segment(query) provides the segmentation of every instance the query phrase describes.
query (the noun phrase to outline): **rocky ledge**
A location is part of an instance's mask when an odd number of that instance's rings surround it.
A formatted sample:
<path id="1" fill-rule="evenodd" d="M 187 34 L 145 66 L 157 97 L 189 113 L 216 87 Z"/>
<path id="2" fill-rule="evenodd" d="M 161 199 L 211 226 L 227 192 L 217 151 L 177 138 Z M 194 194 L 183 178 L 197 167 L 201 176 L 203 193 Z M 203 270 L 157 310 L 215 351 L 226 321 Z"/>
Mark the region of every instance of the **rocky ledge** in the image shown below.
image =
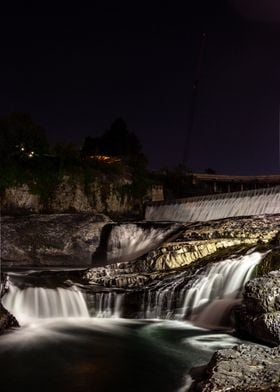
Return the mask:
<path id="1" fill-rule="evenodd" d="M 6 330 L 13 327 L 19 327 L 19 325 L 15 317 L 10 314 L 3 306 L 0 302 L 0 334 L 4 332 Z"/>
<path id="2" fill-rule="evenodd" d="M 280 345 L 280 270 L 277 271 L 273 271 L 266 275 L 252 280 L 246 284 L 244 292 L 242 305 L 235 310 L 236 330 L 243 335 L 247 335 L 261 342 L 271 345 Z"/>
<path id="3" fill-rule="evenodd" d="M 280 391 L 280 346 L 275 348 L 270 348 L 253 345 L 241 345 L 228 349 L 220 350 L 214 354 L 211 360 L 204 370 L 200 377 L 195 376 L 197 379 L 193 384 L 190 390 L 193 392 L 215 392 L 228 391 L 233 392 L 274 391 Z M 193 370 L 193 373 L 198 373 Z"/>
<path id="4" fill-rule="evenodd" d="M 2 216 L 0 221 L 2 233 L 1 248 L 1 258 L 3 265 L 10 266 L 15 266 L 28 265 L 32 266 L 57 265 L 70 265 L 83 266 L 91 264 L 91 257 L 98 247 L 102 228 L 111 220 L 103 214 L 53 214 L 47 215 L 33 214 L 35 215 L 15 216 L 17 217 Z"/>
<path id="5" fill-rule="evenodd" d="M 279 233 L 280 219 L 279 215 L 268 216 L 224 219 L 218 221 L 192 224 L 188 225 L 175 240 L 167 241 L 155 250 L 149 252 L 143 257 L 131 262 L 118 263 L 99 268 L 90 268 L 84 275 L 85 282 L 92 284 L 96 284 L 107 287 L 128 288 L 133 288 L 140 287 L 163 277 L 181 268 L 195 267 L 197 263 L 205 259 L 205 262 L 214 261 L 225 259 L 234 252 L 241 249 L 245 250 L 257 245 L 264 245 L 276 239 Z"/>

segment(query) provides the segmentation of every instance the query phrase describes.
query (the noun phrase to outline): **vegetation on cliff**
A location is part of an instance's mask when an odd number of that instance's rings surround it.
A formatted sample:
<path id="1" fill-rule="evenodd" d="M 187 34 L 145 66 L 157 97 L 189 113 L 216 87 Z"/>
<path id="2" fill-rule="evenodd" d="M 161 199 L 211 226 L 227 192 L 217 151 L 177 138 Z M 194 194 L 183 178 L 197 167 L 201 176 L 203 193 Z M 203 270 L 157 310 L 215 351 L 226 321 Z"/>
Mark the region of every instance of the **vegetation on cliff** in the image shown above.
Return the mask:
<path id="1" fill-rule="evenodd" d="M 121 118 L 114 121 L 111 127 L 99 138 L 87 137 L 81 147 L 68 143 L 58 144 L 54 147 L 50 148 L 43 129 L 32 120 L 28 115 L 19 113 L 0 118 L 0 193 L 4 193 L 7 188 L 19 186 L 25 184 L 33 194 L 39 195 L 41 203 L 48 209 L 48 203 L 64 178 L 73 183 L 78 183 L 83 189 L 86 194 L 92 193 L 92 185 L 95 181 L 103 184 L 101 188 L 105 199 L 108 191 L 105 184 L 112 184 L 117 192 L 122 196 L 126 195 L 141 199 L 147 194 L 147 190 L 153 181 L 147 169 L 147 161 L 142 151 L 142 146 L 136 135 L 128 130 L 126 123 Z"/>

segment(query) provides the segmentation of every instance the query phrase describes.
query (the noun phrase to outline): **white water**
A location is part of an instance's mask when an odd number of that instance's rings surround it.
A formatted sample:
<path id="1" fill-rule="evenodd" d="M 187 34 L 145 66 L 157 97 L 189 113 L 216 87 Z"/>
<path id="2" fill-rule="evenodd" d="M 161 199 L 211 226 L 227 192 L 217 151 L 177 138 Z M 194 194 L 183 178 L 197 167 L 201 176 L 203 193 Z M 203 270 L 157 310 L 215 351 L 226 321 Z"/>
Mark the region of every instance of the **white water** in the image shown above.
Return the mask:
<path id="1" fill-rule="evenodd" d="M 227 194 L 217 195 L 210 195 L 189 199 L 183 199 L 171 204 L 166 204 L 156 203 L 146 207 L 145 215 L 145 219 L 151 221 L 162 221 L 185 222 L 207 221 L 231 217 L 280 213 L 280 187 L 261 189 L 254 191 L 235 192 Z"/>
<path id="2" fill-rule="evenodd" d="M 183 271 L 167 281 L 161 281 L 147 291 L 143 299 L 142 307 L 144 318 L 167 318 L 182 320 L 189 319 L 199 325 L 206 326 L 212 326 L 223 325 L 228 312 L 241 296 L 241 291 L 245 284 L 250 278 L 255 267 L 263 257 L 261 253 L 256 252 L 236 258 L 228 259 L 211 265 L 200 271 L 200 275 L 192 279 L 190 287 L 188 286 L 190 278 L 187 271 Z M 118 318 L 122 316 L 124 294 L 113 292 L 92 293 L 87 297 L 74 286 L 70 289 L 62 288 L 52 289 L 40 287 L 29 287 L 21 289 L 11 283 L 9 291 L 3 298 L 3 305 L 18 319 L 21 324 L 31 319 L 52 318 L 87 318 L 91 317 L 110 318 Z"/>
<path id="3" fill-rule="evenodd" d="M 125 224 L 114 225 L 109 237 L 107 247 L 107 261 L 109 262 L 118 261 L 116 262 L 132 260 L 157 247 L 165 240 L 170 237 L 179 226 L 175 224 L 169 226 L 155 227 L 145 227 L 145 226 L 133 223 Z"/>
<path id="4" fill-rule="evenodd" d="M 264 255 L 257 252 L 236 258 L 229 259 L 213 264 L 205 269 L 192 283 L 190 288 L 184 283 L 186 276 L 184 272 L 180 274 L 177 278 L 155 290 L 155 292 L 149 291 L 147 296 L 144 300 L 143 306 L 147 318 L 163 318 L 161 317 L 183 319 L 188 318 L 196 323 L 200 325 L 222 325 L 227 314 L 234 304 L 238 302 L 241 296 L 242 290 L 245 284 L 250 278 L 255 267 L 260 262 Z"/>
<path id="5" fill-rule="evenodd" d="M 31 319 L 60 318 L 89 318 L 91 315 L 84 294 L 75 286 L 69 289 L 61 288 L 52 289 L 40 287 L 30 287 L 21 289 L 11 283 L 9 288 L 9 292 L 3 297 L 2 303 L 18 320 L 21 324 L 26 322 Z M 106 293 L 96 293 L 92 295 L 93 308 L 93 313 L 94 317 L 105 318 L 117 318 L 121 316 L 121 310 L 122 306 L 123 294 L 110 292 Z"/>
<path id="6" fill-rule="evenodd" d="M 38 287 L 29 287 L 22 290 L 10 283 L 9 292 L 2 298 L 3 305 L 17 318 L 20 323 L 24 323 L 27 319 L 42 318 L 51 318 L 60 317 L 64 318 L 73 317 L 89 317 L 88 309 L 83 294 L 75 287 L 68 289 L 59 288 L 53 289 Z"/>
<path id="7" fill-rule="evenodd" d="M 96 293 L 94 296 L 94 315 L 99 318 L 119 318 L 121 317 L 122 305 L 124 295 L 112 292 L 108 292 L 110 293 Z"/>

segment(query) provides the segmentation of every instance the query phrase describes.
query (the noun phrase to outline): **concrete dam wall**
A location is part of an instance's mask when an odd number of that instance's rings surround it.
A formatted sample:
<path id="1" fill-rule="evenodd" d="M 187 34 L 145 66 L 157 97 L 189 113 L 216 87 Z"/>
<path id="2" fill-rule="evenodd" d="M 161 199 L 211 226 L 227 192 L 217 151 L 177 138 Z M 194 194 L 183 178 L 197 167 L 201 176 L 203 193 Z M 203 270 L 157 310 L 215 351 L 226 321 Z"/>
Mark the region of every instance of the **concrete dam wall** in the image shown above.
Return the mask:
<path id="1" fill-rule="evenodd" d="M 241 192 L 236 192 L 214 195 L 207 195 L 202 197 L 198 197 L 179 199 L 168 202 L 156 202 L 148 204 L 145 211 L 145 219 L 149 221 L 163 221 L 186 222 L 207 221 L 232 217 L 236 217 L 267 214 L 275 214 L 280 213 L 280 186 L 275 187 Z"/>

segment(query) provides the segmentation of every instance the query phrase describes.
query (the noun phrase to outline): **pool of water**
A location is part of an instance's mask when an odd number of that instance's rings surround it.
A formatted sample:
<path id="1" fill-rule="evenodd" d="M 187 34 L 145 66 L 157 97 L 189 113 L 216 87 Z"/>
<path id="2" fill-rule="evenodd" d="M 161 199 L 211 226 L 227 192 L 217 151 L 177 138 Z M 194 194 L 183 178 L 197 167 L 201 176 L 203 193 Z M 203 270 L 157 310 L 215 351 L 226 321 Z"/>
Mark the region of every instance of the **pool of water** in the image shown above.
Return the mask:
<path id="1" fill-rule="evenodd" d="M 12 331 L 0 337 L 0 392 L 12 392 L 21 390 L 32 392 L 55 391 L 82 392 L 121 391 L 125 392 L 140 391 L 182 392 L 188 390 L 191 382 L 189 374 L 190 368 L 207 363 L 215 350 L 241 343 L 240 341 L 229 334 L 198 328 L 189 323 L 173 321 L 82 318 L 53 319 L 31 319 L 19 329 Z"/>

